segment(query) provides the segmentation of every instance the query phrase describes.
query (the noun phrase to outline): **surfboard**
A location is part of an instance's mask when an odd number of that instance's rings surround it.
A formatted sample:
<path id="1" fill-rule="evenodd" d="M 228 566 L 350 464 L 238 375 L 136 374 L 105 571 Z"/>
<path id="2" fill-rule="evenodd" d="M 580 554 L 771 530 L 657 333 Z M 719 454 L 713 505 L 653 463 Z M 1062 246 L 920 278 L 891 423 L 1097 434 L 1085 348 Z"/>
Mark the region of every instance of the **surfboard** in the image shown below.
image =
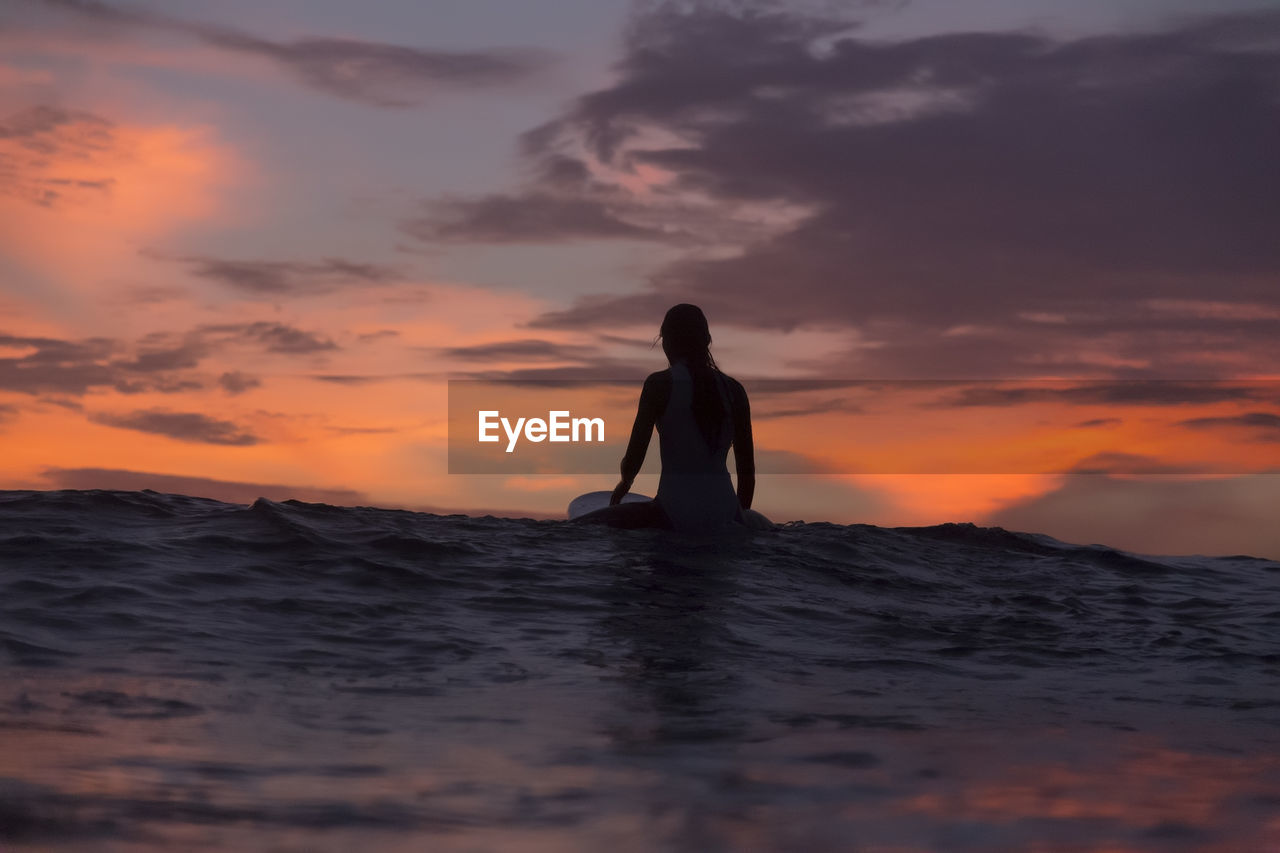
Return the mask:
<path id="1" fill-rule="evenodd" d="M 574 519 L 599 509 L 608 507 L 612 491 L 594 491 L 576 497 L 568 504 L 567 515 L 570 520 Z M 630 503 L 650 501 L 651 497 L 634 493 L 629 493 L 623 497 L 623 503 Z"/>

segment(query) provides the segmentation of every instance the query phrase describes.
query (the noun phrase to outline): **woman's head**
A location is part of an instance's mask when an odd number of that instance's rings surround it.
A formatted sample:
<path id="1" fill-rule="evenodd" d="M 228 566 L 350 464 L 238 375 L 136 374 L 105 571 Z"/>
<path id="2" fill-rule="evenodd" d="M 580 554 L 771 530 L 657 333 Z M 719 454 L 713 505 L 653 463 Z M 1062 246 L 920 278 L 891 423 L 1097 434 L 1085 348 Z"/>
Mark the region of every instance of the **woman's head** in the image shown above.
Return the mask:
<path id="1" fill-rule="evenodd" d="M 709 448 L 715 449 L 725 420 L 725 406 L 716 383 L 717 366 L 709 351 L 711 336 L 706 318 L 699 307 L 682 302 L 668 310 L 664 318 L 660 331 L 664 353 L 672 364 L 680 360 L 686 364 L 693 378 L 693 414 Z"/>
<path id="2" fill-rule="evenodd" d="M 712 340 L 706 318 L 701 309 L 695 305 L 683 303 L 674 306 L 667 311 L 659 330 L 664 352 L 671 361 L 679 359 L 695 364 L 714 364 L 709 353 L 709 347 Z"/>

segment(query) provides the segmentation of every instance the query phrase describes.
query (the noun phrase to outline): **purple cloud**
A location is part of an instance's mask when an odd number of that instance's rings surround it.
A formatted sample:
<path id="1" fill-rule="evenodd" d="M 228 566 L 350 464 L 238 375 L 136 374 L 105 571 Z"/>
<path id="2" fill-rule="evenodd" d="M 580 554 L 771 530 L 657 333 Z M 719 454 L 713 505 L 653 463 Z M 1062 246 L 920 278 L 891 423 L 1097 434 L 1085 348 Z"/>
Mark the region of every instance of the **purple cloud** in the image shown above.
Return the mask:
<path id="1" fill-rule="evenodd" d="M 296 261 L 240 260 L 194 256 L 180 258 L 189 268 L 193 275 L 248 293 L 273 296 L 328 293 L 343 287 L 373 285 L 393 282 L 400 277 L 398 272 L 389 267 L 334 258 L 327 258 L 317 263 Z"/>
<path id="2" fill-rule="evenodd" d="M 113 149 L 116 144 L 113 123 L 91 113 L 46 105 L 36 105 L 11 114 L 0 120 L 0 193 L 47 208 L 56 207 L 66 200 L 87 193 L 99 194 L 111 192 L 114 183 L 113 179 L 89 180 L 47 174 L 50 164 L 90 160 L 100 153 Z"/>
<path id="3" fill-rule="evenodd" d="M 1246 429 L 1260 440 L 1267 441 L 1280 441 L 1280 416 L 1274 413 L 1257 411 L 1231 416 L 1209 417 L 1196 418 L 1180 421 L 1178 425 L 1194 429 Z"/>
<path id="4" fill-rule="evenodd" d="M 477 345 L 442 348 L 435 351 L 446 357 L 464 361 L 559 361 L 564 360 L 579 361 L 595 359 L 599 354 L 598 347 L 563 344 L 540 339 L 517 339 Z"/>
<path id="5" fill-rule="evenodd" d="M 261 379 L 236 370 L 222 373 L 218 380 L 218 385 L 229 394 L 240 394 L 262 385 Z"/>
<path id="6" fill-rule="evenodd" d="M 234 423 L 191 412 L 175 412 L 158 409 L 151 409 L 126 413 L 99 413 L 90 415 L 89 419 L 100 424 L 125 429 L 162 435 L 182 441 L 232 446 L 248 446 L 260 443 L 261 439 L 254 435 L 244 431 Z"/>
<path id="7" fill-rule="evenodd" d="M 714 322 L 761 328 L 854 328 L 879 346 L 853 349 L 837 362 L 866 376 L 1059 374 L 1204 376 L 1280 363 L 1277 278 L 1280 274 L 1280 171 L 1271 166 L 1280 144 L 1280 13 L 1272 11 L 1188 21 L 1159 30 L 1074 39 L 1019 33 L 959 33 L 890 42 L 860 39 L 853 21 L 809 15 L 780 6 L 738 13 L 723 5 L 657 3 L 633 24 L 613 84 L 581 97 L 564 114 L 525 135 L 524 150 L 541 175 L 530 189 L 502 200 L 531 210 L 545 193 L 589 203 L 602 191 L 579 167 L 584 155 L 619 173 L 650 166 L 669 178 L 646 199 L 613 202 L 635 224 L 646 204 L 656 211 L 690 195 L 708 200 L 707 217 L 781 206 L 793 213 L 737 241 L 737 252 L 695 252 L 660 268 L 635 292 L 595 294 L 536 319 L 534 328 L 620 328 L 684 300 L 702 304 Z M 592 235 L 549 216 L 526 236 L 547 241 Z M 1211 315 L 1161 310 L 1170 300 L 1222 302 L 1242 310 Z M 509 240 L 512 229 L 478 227 L 475 216 L 458 226 L 475 239 Z"/>
<path id="8" fill-rule="evenodd" d="M 403 228 L 409 235 L 428 242 L 539 243 L 587 239 L 672 240 L 674 235 L 658 229 L 627 221 L 627 208 L 635 205 L 610 204 L 607 200 L 588 197 L 566 197 L 535 190 L 521 195 L 493 195 L 472 199 L 450 199 L 428 203 L 425 215 L 404 224 Z"/>
<path id="9" fill-rule="evenodd" d="M 222 50 L 269 60 L 311 87 L 331 95 L 376 106 L 403 108 L 417 105 L 433 91 L 449 88 L 472 88 L 519 83 L 551 64 L 547 54 L 529 49 L 498 49 L 467 51 L 446 51 L 346 38 L 307 38 L 277 42 L 231 27 L 194 22 L 161 13 L 89 0 L 38 0 L 43 5 L 62 10 L 105 26 L 144 28 L 187 36 Z"/>

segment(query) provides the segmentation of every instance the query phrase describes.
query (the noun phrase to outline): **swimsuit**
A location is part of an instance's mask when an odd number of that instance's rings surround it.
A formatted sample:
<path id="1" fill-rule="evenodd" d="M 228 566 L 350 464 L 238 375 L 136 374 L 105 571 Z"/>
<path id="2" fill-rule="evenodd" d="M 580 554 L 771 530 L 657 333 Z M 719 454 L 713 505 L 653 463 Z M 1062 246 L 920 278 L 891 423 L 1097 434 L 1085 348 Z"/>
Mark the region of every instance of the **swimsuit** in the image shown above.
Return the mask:
<path id="1" fill-rule="evenodd" d="M 656 501 L 675 530 L 698 533 L 715 531 L 730 525 L 743 523 L 742 511 L 726 464 L 727 454 L 733 440 L 732 404 L 725 377 L 716 370 L 711 372 L 723 406 L 723 414 L 714 443 L 710 446 L 695 418 L 693 407 L 693 378 L 686 364 L 677 360 L 670 367 L 671 388 L 665 409 L 657 422 L 662 466 Z"/>

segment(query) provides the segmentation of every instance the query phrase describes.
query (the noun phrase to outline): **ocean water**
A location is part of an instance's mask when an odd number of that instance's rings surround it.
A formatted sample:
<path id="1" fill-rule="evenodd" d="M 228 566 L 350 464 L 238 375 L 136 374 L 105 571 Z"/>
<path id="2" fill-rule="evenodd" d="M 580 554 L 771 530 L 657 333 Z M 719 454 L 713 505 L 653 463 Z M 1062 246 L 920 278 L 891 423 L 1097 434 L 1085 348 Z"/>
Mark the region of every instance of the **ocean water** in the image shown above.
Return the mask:
<path id="1" fill-rule="evenodd" d="M 1280 851 L 1280 563 L 1245 557 L 1148 557 L 967 524 L 904 529 L 805 523 L 713 542 L 544 521 L 474 518 L 260 500 L 251 506 L 145 492 L 0 492 L 0 849 L 52 851 L 652 851 Z"/>

